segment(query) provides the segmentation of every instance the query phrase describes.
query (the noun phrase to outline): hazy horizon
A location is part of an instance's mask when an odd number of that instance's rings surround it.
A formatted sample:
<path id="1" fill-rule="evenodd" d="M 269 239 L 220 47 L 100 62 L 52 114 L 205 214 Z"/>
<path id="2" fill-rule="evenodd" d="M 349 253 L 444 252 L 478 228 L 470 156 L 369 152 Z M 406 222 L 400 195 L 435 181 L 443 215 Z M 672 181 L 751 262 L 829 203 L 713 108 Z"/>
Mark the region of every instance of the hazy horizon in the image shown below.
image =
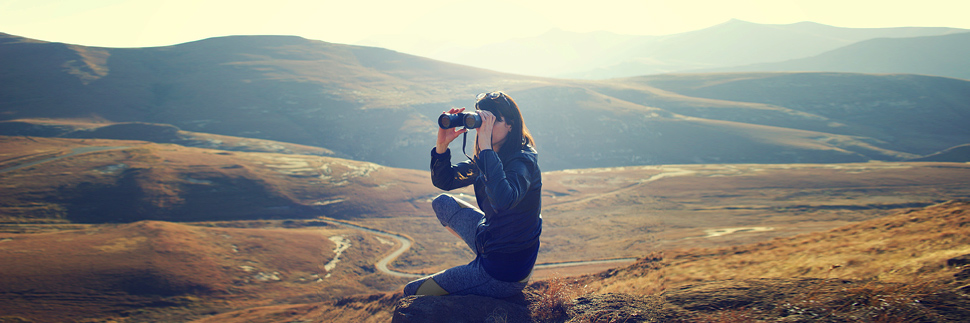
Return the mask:
<path id="1" fill-rule="evenodd" d="M 0 0 L 0 32 L 46 41 L 101 47 L 150 47 L 171 45 L 214 37 L 234 35 L 290 35 L 336 43 L 365 44 L 374 39 L 422 39 L 429 43 L 452 43 L 461 47 L 537 36 L 555 29 L 580 33 L 602 31 L 623 35 L 668 35 L 703 29 L 735 19 L 761 24 L 788 24 L 807 21 L 845 28 L 927 27 L 970 28 L 970 23 L 962 13 L 970 9 L 970 3 L 951 0 L 924 1 L 917 4 L 874 1 L 773 1 L 753 0 L 719 1 L 651 1 L 611 0 L 588 4 L 563 5 L 550 1 L 497 1 L 484 8 L 478 1 L 423 0 L 416 2 L 359 1 L 351 3 L 296 0 L 275 1 L 272 5 L 247 5 L 221 0 L 188 1 L 184 0 L 153 1 L 115 0 L 73 1 L 69 0 Z M 502 14 L 490 24 L 492 14 Z"/>

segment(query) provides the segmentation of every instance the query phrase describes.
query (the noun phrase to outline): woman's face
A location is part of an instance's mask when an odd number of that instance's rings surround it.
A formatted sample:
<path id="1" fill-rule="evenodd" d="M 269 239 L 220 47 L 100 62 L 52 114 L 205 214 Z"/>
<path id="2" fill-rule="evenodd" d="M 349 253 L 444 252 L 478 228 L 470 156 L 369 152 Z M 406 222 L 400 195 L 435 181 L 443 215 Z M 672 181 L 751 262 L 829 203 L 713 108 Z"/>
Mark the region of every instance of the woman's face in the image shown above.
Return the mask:
<path id="1" fill-rule="evenodd" d="M 505 118 L 497 118 L 493 125 L 491 142 L 493 146 L 499 146 L 504 143 L 506 138 L 508 134 L 511 130 L 511 125 L 505 122 Z"/>

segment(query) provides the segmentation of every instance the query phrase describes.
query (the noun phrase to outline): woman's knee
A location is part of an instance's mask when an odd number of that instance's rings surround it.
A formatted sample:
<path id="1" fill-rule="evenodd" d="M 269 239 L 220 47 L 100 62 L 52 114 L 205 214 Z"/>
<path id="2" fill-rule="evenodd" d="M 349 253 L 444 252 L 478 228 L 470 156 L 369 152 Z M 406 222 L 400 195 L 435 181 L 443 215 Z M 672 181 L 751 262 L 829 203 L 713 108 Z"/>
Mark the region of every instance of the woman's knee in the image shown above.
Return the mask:
<path id="1" fill-rule="evenodd" d="M 447 194 L 441 194 L 432 201 L 432 207 L 435 214 L 439 221 L 444 225 L 445 225 L 449 222 L 451 217 L 459 210 L 458 204 L 453 197 Z"/>
<path id="2" fill-rule="evenodd" d="M 432 207 L 436 213 L 440 210 L 451 206 L 456 203 L 453 197 L 447 194 L 441 194 L 434 198 L 432 202 Z"/>
<path id="3" fill-rule="evenodd" d="M 404 290 L 404 295 L 407 296 L 416 295 L 416 293 L 421 284 L 423 283 L 424 279 L 420 279 L 418 280 L 412 281 L 405 285 Z"/>

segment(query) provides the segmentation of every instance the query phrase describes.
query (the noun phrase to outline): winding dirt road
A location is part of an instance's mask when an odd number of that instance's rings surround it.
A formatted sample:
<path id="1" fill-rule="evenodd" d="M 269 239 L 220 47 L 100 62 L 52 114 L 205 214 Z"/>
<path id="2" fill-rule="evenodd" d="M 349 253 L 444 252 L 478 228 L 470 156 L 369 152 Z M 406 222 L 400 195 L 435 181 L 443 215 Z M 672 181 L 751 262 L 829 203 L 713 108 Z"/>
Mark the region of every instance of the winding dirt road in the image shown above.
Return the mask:
<path id="1" fill-rule="evenodd" d="M 398 277 L 417 278 L 423 277 L 427 275 L 410 273 L 394 270 L 388 265 L 409 249 L 414 244 L 411 240 L 403 236 L 375 229 L 347 223 L 329 220 L 325 220 L 325 222 L 336 225 L 356 229 L 394 239 L 400 242 L 400 247 L 383 258 L 375 264 L 376 268 L 381 272 L 385 274 Z M 546 263 L 536 264 L 535 270 L 543 269 L 569 267 L 591 265 L 620 264 L 632 262 L 638 258 L 616 258 L 614 259 L 606 259 L 564 262 Z"/>
<path id="2" fill-rule="evenodd" d="M 329 220 L 324 221 L 334 225 L 342 226 L 363 231 L 393 239 L 400 242 L 400 247 L 389 254 L 376 263 L 375 267 L 381 272 L 388 275 L 399 277 L 414 278 L 419 278 L 427 275 L 402 272 L 391 269 L 390 264 L 405 252 L 409 250 L 413 244 L 409 238 L 396 234 L 348 223 Z M 11 167 L 0 169 L 0 174 L 14 171 L 44 163 L 90 152 L 130 148 L 122 146 L 87 146 L 72 149 L 71 153 L 60 156 L 48 158 Z M 614 263 L 619 264 L 635 261 L 637 258 L 617 258 L 615 259 L 606 259 L 536 264 L 535 269 L 559 268 L 577 266 L 610 264 Z M 666 174 L 666 176 L 679 175 L 679 173 L 675 174 Z M 658 174 L 656 179 L 659 179 L 663 174 Z M 649 178 L 646 182 L 652 181 Z"/>

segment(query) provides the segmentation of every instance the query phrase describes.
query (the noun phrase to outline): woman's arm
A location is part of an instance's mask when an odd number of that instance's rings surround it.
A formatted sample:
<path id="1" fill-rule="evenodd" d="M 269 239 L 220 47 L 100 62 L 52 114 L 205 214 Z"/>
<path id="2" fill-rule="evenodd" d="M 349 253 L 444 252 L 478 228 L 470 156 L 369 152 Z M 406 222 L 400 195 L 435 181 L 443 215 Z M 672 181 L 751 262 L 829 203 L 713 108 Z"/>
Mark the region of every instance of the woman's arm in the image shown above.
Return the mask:
<path id="1" fill-rule="evenodd" d="M 536 181 L 534 172 L 537 172 L 536 161 L 523 155 L 514 158 L 504 165 L 495 150 L 484 150 L 480 152 L 478 161 L 484 177 L 487 196 L 490 204 L 497 211 L 510 209 L 516 206 L 526 195 Z"/>
<path id="2" fill-rule="evenodd" d="M 463 129 L 451 128 L 447 129 L 439 128 L 435 147 L 431 153 L 431 175 L 433 185 L 442 190 L 451 190 L 467 186 L 473 184 L 476 171 L 476 167 L 469 162 L 463 162 L 455 165 L 451 165 L 451 156 L 449 146 L 452 141 L 462 134 L 466 133 L 469 130 L 462 128 Z M 455 114 L 463 112 L 465 108 L 453 108 L 442 113 Z"/>
<path id="3" fill-rule="evenodd" d="M 433 185 L 438 188 L 444 190 L 451 190 L 467 186 L 473 184 L 477 175 L 477 167 L 469 161 L 462 162 L 455 165 L 451 165 L 451 158 L 450 149 L 446 149 L 443 154 L 438 154 L 436 148 L 431 151 L 431 176 Z"/>

